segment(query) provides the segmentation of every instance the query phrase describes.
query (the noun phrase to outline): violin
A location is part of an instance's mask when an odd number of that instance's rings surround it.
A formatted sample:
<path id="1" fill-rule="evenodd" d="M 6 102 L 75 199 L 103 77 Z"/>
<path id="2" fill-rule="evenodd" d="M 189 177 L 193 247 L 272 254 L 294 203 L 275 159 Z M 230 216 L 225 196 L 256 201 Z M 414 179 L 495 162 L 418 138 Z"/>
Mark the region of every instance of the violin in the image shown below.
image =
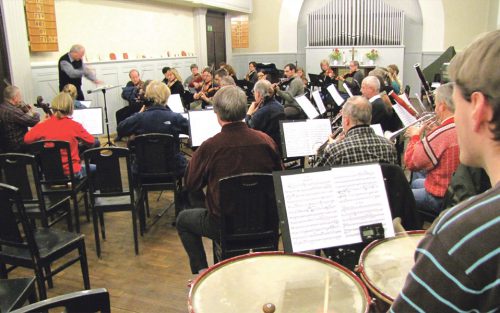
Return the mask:
<path id="1" fill-rule="evenodd" d="M 52 116 L 52 114 L 53 114 L 49 104 L 47 103 L 43 103 L 44 100 L 42 96 L 38 96 L 35 104 L 34 105 L 34 106 L 43 110 L 46 115 Z M 28 112 L 30 108 L 28 104 L 24 106 L 28 108 Z M 22 107 L 23 111 L 25 110 Z"/>

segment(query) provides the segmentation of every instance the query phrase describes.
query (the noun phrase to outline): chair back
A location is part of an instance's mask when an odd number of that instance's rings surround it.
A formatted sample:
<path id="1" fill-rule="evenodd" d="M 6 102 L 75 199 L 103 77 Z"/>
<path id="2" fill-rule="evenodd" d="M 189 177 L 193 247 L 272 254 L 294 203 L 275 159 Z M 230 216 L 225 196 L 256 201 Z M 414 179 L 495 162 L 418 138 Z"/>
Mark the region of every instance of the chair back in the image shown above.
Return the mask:
<path id="1" fill-rule="evenodd" d="M 38 249 L 34 237 L 33 232 L 28 222 L 24 206 L 20 198 L 19 189 L 13 186 L 1 183 L 0 184 L 0 261 L 3 257 L 3 253 L 9 254 L 14 249 L 16 253 L 22 253 L 22 249 L 30 252 L 32 259 L 39 257 Z M 19 229 L 19 224 L 21 224 L 22 229 Z"/>
<path id="2" fill-rule="evenodd" d="M 94 289 L 75 292 L 64 295 L 58 296 L 25 306 L 11 313 L 26 313 L 45 312 L 50 309 L 63 307 L 65 312 L 71 313 L 82 312 L 98 312 L 107 313 L 111 312 L 110 301 L 109 294 L 107 290 L 103 288 Z"/>
<path id="3" fill-rule="evenodd" d="M 29 151 L 35 156 L 39 166 L 41 182 L 44 185 L 65 184 L 75 180 L 73 171 L 73 167 L 69 142 L 65 141 L 49 140 L 44 140 L 35 142 L 29 145 Z M 63 160 L 67 160 L 69 171 L 69 175 L 64 174 Z"/>
<path id="4" fill-rule="evenodd" d="M 34 156 L 26 154 L 14 153 L 7 153 L 3 154 L 0 154 L 0 178 L 2 182 L 17 187 L 23 203 L 39 203 L 43 205 L 41 188 L 39 184 L 40 180 L 38 174 L 37 163 Z"/>
<path id="5" fill-rule="evenodd" d="M 89 181 L 89 188 L 92 199 L 96 197 L 109 197 L 132 194 L 133 198 L 131 170 L 130 169 L 130 156 L 129 149 L 116 147 L 105 147 L 90 149 L 84 152 L 84 157 L 87 174 Z M 126 172 L 127 181 L 123 179 L 121 173 L 122 167 Z M 96 167 L 95 171 L 90 171 L 90 164 L 94 164 Z"/>
<path id="6" fill-rule="evenodd" d="M 273 179 L 271 174 L 261 173 L 247 173 L 224 178 L 219 181 L 219 194 L 221 214 L 221 233 L 220 244 L 222 252 L 222 259 L 232 256 L 247 253 L 250 249 L 254 251 L 272 251 L 278 249 L 278 213 L 274 190 Z"/>
<path id="7" fill-rule="evenodd" d="M 137 175 L 139 182 L 154 179 L 167 179 L 175 177 L 176 165 L 175 157 L 177 149 L 175 149 L 176 142 L 173 136 L 169 134 L 150 133 L 136 136 L 134 140 L 135 146 L 135 151 L 137 170 Z"/>

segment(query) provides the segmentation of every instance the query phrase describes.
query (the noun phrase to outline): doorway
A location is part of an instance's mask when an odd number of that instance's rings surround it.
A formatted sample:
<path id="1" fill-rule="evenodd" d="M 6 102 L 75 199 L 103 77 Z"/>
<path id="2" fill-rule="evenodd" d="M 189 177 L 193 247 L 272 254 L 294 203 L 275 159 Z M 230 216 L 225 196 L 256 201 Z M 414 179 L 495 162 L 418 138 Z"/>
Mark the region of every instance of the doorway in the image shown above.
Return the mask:
<path id="1" fill-rule="evenodd" d="M 214 68 L 217 69 L 220 62 L 226 62 L 226 49 L 225 26 L 225 14 L 220 12 L 208 11 L 206 15 L 206 28 L 207 38 L 207 57 L 208 65 L 210 66 L 214 65 Z"/>
<path id="2" fill-rule="evenodd" d="M 0 98 L 3 93 L 4 88 L 7 86 L 6 81 L 10 84 L 11 80 L 9 68 L 8 53 L 7 55 L 5 35 L 3 20 L 3 15 L 2 8 L 0 5 Z"/>

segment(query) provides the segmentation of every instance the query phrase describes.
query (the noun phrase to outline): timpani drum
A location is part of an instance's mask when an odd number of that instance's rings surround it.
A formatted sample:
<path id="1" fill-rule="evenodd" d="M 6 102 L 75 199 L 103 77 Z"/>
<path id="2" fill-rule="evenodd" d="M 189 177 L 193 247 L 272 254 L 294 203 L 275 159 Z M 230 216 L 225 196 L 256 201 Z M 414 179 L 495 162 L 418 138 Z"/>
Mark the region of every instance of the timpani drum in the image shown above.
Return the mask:
<path id="1" fill-rule="evenodd" d="M 189 313 L 223 313 L 246 312 L 284 313 L 325 312 L 368 312 L 370 303 L 368 291 L 360 279 L 352 272 L 336 263 L 326 259 L 306 254 L 286 254 L 282 252 L 263 252 L 243 255 L 226 260 L 215 265 L 202 274 L 193 282 L 188 299 Z"/>
<path id="2" fill-rule="evenodd" d="M 390 306 L 403 287 L 407 276 L 414 264 L 414 254 L 419 243 L 424 236 L 425 231 L 410 231 L 408 232 L 398 233 L 396 237 L 377 240 L 371 243 L 362 251 L 357 269 L 362 279 L 370 290 L 375 296 Z"/>

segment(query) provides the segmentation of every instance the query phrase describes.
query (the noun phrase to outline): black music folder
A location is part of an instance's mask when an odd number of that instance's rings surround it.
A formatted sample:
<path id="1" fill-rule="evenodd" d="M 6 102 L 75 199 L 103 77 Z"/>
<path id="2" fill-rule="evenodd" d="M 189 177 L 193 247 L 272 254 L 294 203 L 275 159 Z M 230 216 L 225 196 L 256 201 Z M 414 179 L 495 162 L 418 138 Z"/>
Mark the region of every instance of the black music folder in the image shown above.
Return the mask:
<path id="1" fill-rule="evenodd" d="M 310 85 L 313 86 L 321 87 L 324 85 L 324 81 L 322 75 L 320 75 L 308 73 L 308 75 L 310 79 Z"/>
<path id="2" fill-rule="evenodd" d="M 352 244 L 362 242 L 360 231 L 360 226 L 382 223 L 387 238 L 395 235 L 392 222 L 392 218 L 381 169 L 379 163 L 343 166 L 330 168 L 326 167 L 320 168 L 273 172 L 274 185 L 285 252 L 300 252 Z"/>

